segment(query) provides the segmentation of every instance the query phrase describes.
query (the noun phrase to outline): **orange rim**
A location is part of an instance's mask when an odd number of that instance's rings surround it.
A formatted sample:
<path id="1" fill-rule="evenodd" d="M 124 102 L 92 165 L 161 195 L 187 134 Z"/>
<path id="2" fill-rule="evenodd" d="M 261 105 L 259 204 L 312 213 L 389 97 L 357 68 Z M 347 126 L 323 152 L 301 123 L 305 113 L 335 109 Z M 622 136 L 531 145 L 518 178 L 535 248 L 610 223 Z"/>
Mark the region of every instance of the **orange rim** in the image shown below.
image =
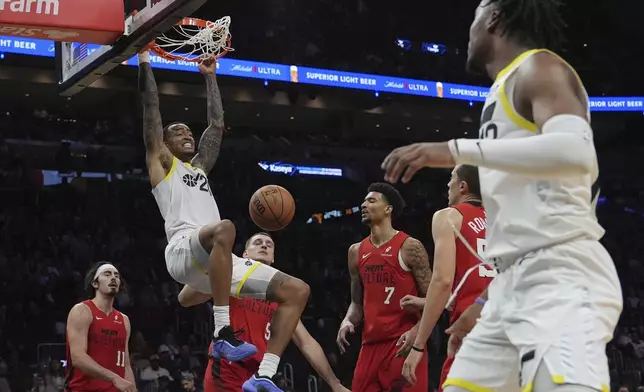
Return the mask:
<path id="1" fill-rule="evenodd" d="M 179 60 L 190 62 L 200 62 L 204 59 L 200 56 L 194 57 L 186 57 L 180 54 L 174 54 L 167 51 L 158 45 L 155 40 L 147 45 L 145 49 L 149 50 L 158 56 L 168 60 L 174 61 Z M 187 17 L 177 23 L 176 26 L 193 26 L 202 28 L 206 28 L 211 22 L 197 18 Z M 210 58 L 217 59 L 223 57 L 228 53 L 231 43 L 231 37 L 229 33 L 227 40 L 226 48 L 221 52 Z"/>

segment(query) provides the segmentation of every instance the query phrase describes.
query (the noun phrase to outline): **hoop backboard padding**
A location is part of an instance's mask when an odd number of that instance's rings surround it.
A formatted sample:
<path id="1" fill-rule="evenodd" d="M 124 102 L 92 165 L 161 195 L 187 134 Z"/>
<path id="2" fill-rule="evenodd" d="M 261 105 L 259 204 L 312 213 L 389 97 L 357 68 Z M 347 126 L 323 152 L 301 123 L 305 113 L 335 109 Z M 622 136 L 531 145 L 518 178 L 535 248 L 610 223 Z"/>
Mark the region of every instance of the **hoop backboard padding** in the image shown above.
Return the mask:
<path id="1" fill-rule="evenodd" d="M 233 50 L 231 47 L 231 36 L 229 31 L 231 20 L 228 15 L 214 22 L 189 17 L 183 19 L 168 32 L 157 37 L 155 41 L 151 43 L 149 47 L 152 52 L 165 59 L 170 60 L 179 60 L 191 62 L 198 62 L 205 59 L 212 58 L 216 59 L 225 56 L 228 52 Z"/>
<path id="2" fill-rule="evenodd" d="M 125 20 L 125 34 L 111 45 L 101 46 L 97 49 L 89 50 L 76 43 L 66 42 L 56 42 L 56 60 L 59 77 L 59 94 L 66 96 L 73 95 L 90 85 L 96 80 L 142 50 L 155 38 L 173 26 L 184 17 L 192 13 L 204 4 L 208 0 L 159 0 L 135 14 Z"/>
<path id="3" fill-rule="evenodd" d="M 123 0 L 102 0 L 98 1 L 86 0 L 0 0 L 0 35 L 4 35 L 60 41 L 73 39 L 78 42 L 106 44 L 110 44 L 123 34 L 124 30 L 123 16 L 124 12 Z"/>

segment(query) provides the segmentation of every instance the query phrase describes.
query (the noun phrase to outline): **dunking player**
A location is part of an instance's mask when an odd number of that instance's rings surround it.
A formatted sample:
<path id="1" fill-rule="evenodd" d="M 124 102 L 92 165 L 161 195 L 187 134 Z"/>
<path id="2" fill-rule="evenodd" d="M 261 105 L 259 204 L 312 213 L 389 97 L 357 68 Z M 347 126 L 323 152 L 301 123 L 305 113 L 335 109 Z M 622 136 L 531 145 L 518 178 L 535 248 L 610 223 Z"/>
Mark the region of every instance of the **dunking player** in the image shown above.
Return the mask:
<path id="1" fill-rule="evenodd" d="M 444 386 L 446 392 L 497 390 L 513 375 L 519 374 L 521 387 L 526 391 L 583 391 L 608 389 L 609 377 L 605 346 L 611 338 L 622 308 L 621 288 L 612 259 L 599 242 L 605 232 L 597 221 L 594 208 L 597 197 L 598 166 L 590 120 L 588 96 L 575 70 L 552 52 L 532 48 L 546 47 L 561 37 L 563 24 L 555 0 L 483 0 L 476 10 L 470 33 L 467 64 L 469 70 L 485 71 L 494 81 L 485 103 L 481 121 L 480 140 L 452 140 L 447 143 L 423 143 L 400 148 L 392 152 L 383 163 L 388 181 L 396 181 L 405 170 L 403 181 L 408 181 L 420 167 L 448 167 L 463 163 L 479 166 L 482 196 L 487 216 L 486 257 L 495 263 L 500 273 L 489 285 L 489 302 L 471 305 L 450 329 L 452 346 L 457 345 L 483 309 L 480 319 L 460 348 Z"/>
<path id="2" fill-rule="evenodd" d="M 131 331 L 129 318 L 113 308 L 113 302 L 122 285 L 122 281 L 118 271 L 111 263 L 101 262 L 90 268 L 85 278 L 85 289 L 91 299 L 76 304 L 70 311 L 67 321 L 67 337 L 66 346 L 67 360 L 66 391 L 115 391 L 132 392 L 136 391 L 134 375 L 130 364 L 128 342 Z"/>
<path id="3" fill-rule="evenodd" d="M 229 319 L 229 296 L 258 298 L 280 303 L 273 319 L 274 330 L 259 370 L 260 378 L 255 382 L 268 382 L 276 372 L 279 360 L 296 327 L 309 295 L 309 287 L 302 281 L 288 276 L 267 265 L 231 255 L 236 235 L 234 224 L 227 220 L 221 220 L 218 208 L 209 186 L 207 176 L 218 157 L 224 128 L 222 103 L 215 75 L 215 61 L 200 64 L 199 68 L 206 80 L 209 125 L 201 137 L 196 155 L 194 140 L 190 130 L 184 123 L 173 123 L 162 129 L 157 88 L 150 64 L 149 53 L 139 54 L 139 87 L 142 94 L 144 114 L 144 137 L 147 165 L 153 193 L 165 222 L 165 228 L 168 241 L 165 254 L 168 271 L 175 280 L 204 293 L 212 294 L 215 325 L 213 355 L 237 362 L 258 352 L 255 347 L 236 338 Z"/>
<path id="4" fill-rule="evenodd" d="M 423 311 L 418 333 L 414 345 L 419 350 L 412 350 L 406 359 L 403 368 L 403 376 L 413 385 L 416 381 L 415 370 L 423 355 L 420 349 L 428 339 L 444 309 L 450 309 L 450 324 L 457 320 L 463 311 L 477 299 L 489 284 L 496 271 L 486 265 L 482 264 L 477 256 L 484 257 L 486 219 L 481 200 L 478 168 L 470 165 L 459 165 L 452 171 L 448 187 L 448 207 L 435 213 L 432 220 L 432 234 L 434 242 L 434 261 L 432 277 L 423 306 L 419 310 Z M 445 380 L 453 361 L 453 357 L 448 357 L 443 366 L 439 388 Z M 401 306 L 416 303 L 415 298 L 410 296 L 402 299 Z M 454 233 L 459 229 L 459 234 Z"/>
<path id="5" fill-rule="evenodd" d="M 362 206 L 362 222 L 370 227 L 370 236 L 350 247 L 348 253 L 348 265 L 351 278 L 351 303 L 338 332 L 337 343 L 342 354 L 349 344 L 346 338 L 348 333 L 354 333 L 354 327 L 364 319 L 362 345 L 354 373 L 352 388 L 353 392 L 398 391 L 428 391 L 427 358 L 423 357 L 418 383 L 414 386 L 407 386 L 401 375 L 402 365 L 415 339 L 420 313 L 410 313 L 400 307 L 400 300 L 407 295 L 424 297 L 431 277 L 431 271 L 427 253 L 421 242 L 392 227 L 392 216 L 397 216 L 404 209 L 404 200 L 394 187 L 383 182 L 370 185 Z"/>
<path id="6" fill-rule="evenodd" d="M 231 326 L 240 331 L 243 339 L 255 345 L 258 349 L 258 354 L 241 362 L 233 363 L 216 358 L 210 358 L 204 379 L 204 392 L 237 392 L 243 389 L 243 385 L 258 369 L 260 360 L 267 348 L 266 341 L 271 337 L 271 319 L 276 308 L 276 304 L 265 301 L 248 298 L 244 299 L 237 299 L 233 297 L 231 301 Z M 293 341 L 318 373 L 331 387 L 334 392 L 348 392 L 334 374 L 321 347 L 309 333 L 304 325 L 300 322 L 294 332 Z M 268 233 L 260 232 L 250 237 L 246 243 L 243 257 L 259 261 L 270 266 L 274 261 L 275 243 Z M 188 286 L 184 286 L 179 296 L 179 302 L 186 307 L 197 305 L 210 299 L 209 295 L 198 292 Z"/>

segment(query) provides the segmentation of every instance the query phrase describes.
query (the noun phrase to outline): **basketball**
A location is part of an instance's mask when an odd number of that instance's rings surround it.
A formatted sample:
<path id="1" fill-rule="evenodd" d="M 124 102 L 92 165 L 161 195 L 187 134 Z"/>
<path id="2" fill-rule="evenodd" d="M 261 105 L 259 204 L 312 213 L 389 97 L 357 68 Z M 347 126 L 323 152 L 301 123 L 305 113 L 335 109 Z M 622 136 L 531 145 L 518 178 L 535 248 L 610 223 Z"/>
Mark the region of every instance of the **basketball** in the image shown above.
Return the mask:
<path id="1" fill-rule="evenodd" d="M 277 185 L 266 185 L 259 189 L 252 195 L 249 206 L 249 211 L 251 218 L 256 225 L 262 229 L 268 231 L 275 231 L 283 229 L 290 223 L 294 216 L 295 212 L 295 203 L 293 198 L 289 191 L 282 187 Z"/>

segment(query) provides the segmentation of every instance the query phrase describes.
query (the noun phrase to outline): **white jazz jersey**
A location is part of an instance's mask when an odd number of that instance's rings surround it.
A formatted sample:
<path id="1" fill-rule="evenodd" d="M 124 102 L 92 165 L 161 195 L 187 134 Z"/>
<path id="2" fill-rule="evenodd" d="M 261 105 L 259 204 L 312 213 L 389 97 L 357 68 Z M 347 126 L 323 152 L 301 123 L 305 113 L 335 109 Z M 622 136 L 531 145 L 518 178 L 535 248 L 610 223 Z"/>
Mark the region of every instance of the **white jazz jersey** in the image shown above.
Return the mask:
<path id="1" fill-rule="evenodd" d="M 592 174 L 561 179 L 545 180 L 538 180 L 486 168 L 479 168 L 482 197 L 487 216 L 486 249 L 486 258 L 491 259 L 498 258 L 510 260 L 524 255 L 532 251 L 579 238 L 598 240 L 604 235 L 604 229 L 598 224 L 595 212 L 595 207 L 598 195 L 596 183 L 598 176 L 597 160 Z M 538 132 L 536 125 L 519 115 L 513 106 L 513 98 L 516 70 L 531 56 L 543 50 L 530 50 L 522 54 L 500 72 L 487 97 L 482 113 L 479 139 L 522 138 L 535 136 Z M 587 117 L 590 122 L 590 112 L 586 94 Z"/>
<path id="2" fill-rule="evenodd" d="M 221 220 L 219 210 L 210 188 L 206 174 L 202 170 L 180 160 L 175 157 L 170 170 L 164 180 L 155 187 L 152 191 L 165 222 L 165 230 L 169 244 L 176 237 L 180 235 L 189 235 L 189 232 L 206 224 L 219 222 Z"/>

